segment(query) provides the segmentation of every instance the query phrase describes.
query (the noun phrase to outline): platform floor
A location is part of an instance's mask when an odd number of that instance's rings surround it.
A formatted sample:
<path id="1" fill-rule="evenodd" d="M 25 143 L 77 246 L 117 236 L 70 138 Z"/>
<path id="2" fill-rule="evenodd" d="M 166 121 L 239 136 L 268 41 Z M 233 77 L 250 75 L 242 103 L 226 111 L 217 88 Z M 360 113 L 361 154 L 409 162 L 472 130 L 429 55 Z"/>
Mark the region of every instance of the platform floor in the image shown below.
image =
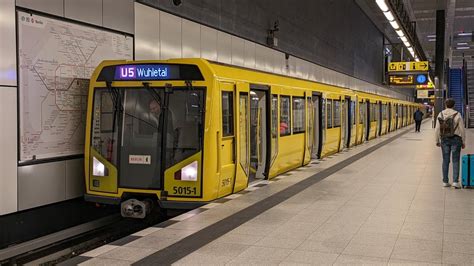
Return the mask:
<path id="1" fill-rule="evenodd" d="M 415 133 L 412 126 L 390 134 L 322 161 L 289 173 L 270 182 L 265 181 L 250 187 L 241 193 L 233 195 L 130 236 L 81 255 L 68 261 L 63 264 L 100 265 L 157 265 L 161 264 L 192 265 L 282 265 L 327 264 L 474 264 L 474 190 L 466 189 L 443 188 L 441 174 L 441 150 L 434 145 L 434 132 L 429 121 L 422 125 L 421 133 Z M 468 130 L 468 148 L 462 153 L 474 153 L 474 131 Z"/>

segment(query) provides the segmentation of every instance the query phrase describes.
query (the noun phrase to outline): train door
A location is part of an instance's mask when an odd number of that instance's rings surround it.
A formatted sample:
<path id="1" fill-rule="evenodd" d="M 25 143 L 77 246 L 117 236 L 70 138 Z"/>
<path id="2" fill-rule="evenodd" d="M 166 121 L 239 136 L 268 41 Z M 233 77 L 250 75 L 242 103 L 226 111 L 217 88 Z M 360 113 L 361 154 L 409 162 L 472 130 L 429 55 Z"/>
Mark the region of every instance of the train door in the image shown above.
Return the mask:
<path id="1" fill-rule="evenodd" d="M 405 125 L 405 112 L 404 107 L 405 106 L 401 105 L 401 127 L 404 127 Z"/>
<path id="2" fill-rule="evenodd" d="M 364 101 L 360 101 L 358 106 L 358 110 L 359 118 L 357 128 L 358 126 L 358 136 L 357 134 L 358 144 L 359 144 L 363 143 L 365 140 L 364 135 L 365 137 L 366 118 L 365 120 L 366 112 L 366 107 Z"/>
<path id="3" fill-rule="evenodd" d="M 392 103 L 388 102 L 390 103 L 386 103 L 388 104 L 388 128 L 387 132 L 391 132 L 392 130 Z"/>
<path id="4" fill-rule="evenodd" d="M 346 139 L 346 117 L 345 98 L 339 98 L 342 100 L 338 101 L 334 101 L 334 111 L 333 111 L 335 119 L 335 126 L 337 127 L 339 121 L 340 131 L 340 140 L 339 144 L 338 151 L 342 151 L 345 147 Z M 337 119 L 336 116 L 340 116 Z"/>
<path id="5" fill-rule="evenodd" d="M 270 102 L 268 98 L 268 87 L 256 86 L 251 85 L 250 92 L 250 182 L 259 179 L 265 179 L 267 171 L 266 166 L 270 156 L 267 152 L 269 151 L 269 143 L 270 138 L 268 133 L 270 132 L 269 117 Z"/>
<path id="6" fill-rule="evenodd" d="M 384 116 L 383 118 L 383 106 L 381 101 L 379 101 L 377 105 L 378 107 L 378 113 L 376 114 L 378 117 L 378 136 L 382 135 L 382 129 Z"/>
<path id="7" fill-rule="evenodd" d="M 366 133 L 364 138 L 367 142 L 369 140 L 371 124 L 371 118 L 372 120 L 371 113 L 371 105 L 369 100 L 366 100 L 366 111 L 365 124 L 366 122 L 365 131 Z"/>
<path id="8" fill-rule="evenodd" d="M 236 139 L 234 127 L 234 113 L 235 85 L 231 83 L 220 82 L 221 98 L 221 109 L 222 123 L 221 130 L 218 134 L 218 154 L 217 152 L 220 177 L 219 178 L 219 187 L 218 198 L 232 193 L 233 189 L 234 179 L 236 167 L 235 161 L 236 157 L 235 155 L 236 145 L 235 146 Z"/>
<path id="9" fill-rule="evenodd" d="M 238 83 L 236 89 L 236 111 L 237 117 L 235 118 L 236 124 L 236 139 L 237 155 L 235 177 L 233 192 L 239 191 L 247 187 L 249 179 L 250 155 L 250 140 L 249 142 L 250 134 L 250 118 L 249 111 L 250 113 L 249 102 L 249 86 L 245 83 Z"/>
<path id="10" fill-rule="evenodd" d="M 351 122 L 353 118 L 352 119 L 351 106 L 351 98 L 349 97 L 345 97 L 345 99 L 343 111 L 345 119 L 345 130 L 344 134 L 345 138 L 344 148 L 349 148 L 351 139 L 351 130 L 352 124 Z"/>
<path id="11" fill-rule="evenodd" d="M 310 135 L 312 140 L 311 151 L 311 159 L 316 159 L 321 157 L 322 145 L 322 139 L 323 133 L 322 135 L 323 128 L 322 121 L 321 116 L 322 118 L 322 99 L 321 94 L 317 93 L 313 93 L 311 100 L 312 104 L 311 103 L 312 110 L 311 115 L 308 121 L 312 124 L 312 134 Z"/>
<path id="12" fill-rule="evenodd" d="M 399 127 L 399 118 L 400 114 L 399 113 L 399 109 L 398 104 L 395 104 L 395 129 L 398 129 Z"/>

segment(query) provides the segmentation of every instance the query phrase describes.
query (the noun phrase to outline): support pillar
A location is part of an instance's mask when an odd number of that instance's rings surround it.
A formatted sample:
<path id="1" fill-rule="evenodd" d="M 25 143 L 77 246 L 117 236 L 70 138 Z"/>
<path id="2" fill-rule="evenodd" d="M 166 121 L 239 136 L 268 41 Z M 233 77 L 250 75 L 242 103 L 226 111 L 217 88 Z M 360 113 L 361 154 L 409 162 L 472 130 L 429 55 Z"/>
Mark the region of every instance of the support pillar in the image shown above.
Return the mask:
<path id="1" fill-rule="evenodd" d="M 444 48 L 445 38 L 445 10 L 436 10 L 436 36 L 435 59 L 435 107 L 434 112 L 435 118 L 439 112 L 443 110 L 444 106 L 444 94 L 445 96 L 444 87 L 444 71 L 444 54 L 445 46 Z"/>

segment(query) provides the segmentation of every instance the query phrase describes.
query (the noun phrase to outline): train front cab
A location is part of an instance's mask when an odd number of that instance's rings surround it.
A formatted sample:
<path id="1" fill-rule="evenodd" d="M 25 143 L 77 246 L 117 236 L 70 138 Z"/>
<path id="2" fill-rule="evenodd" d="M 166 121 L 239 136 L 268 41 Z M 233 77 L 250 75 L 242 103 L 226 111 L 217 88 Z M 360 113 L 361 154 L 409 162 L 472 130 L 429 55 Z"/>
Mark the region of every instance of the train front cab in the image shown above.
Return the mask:
<path id="1" fill-rule="evenodd" d="M 208 201 L 215 191 L 213 186 L 205 186 L 216 176 L 205 174 L 206 169 L 216 169 L 217 158 L 214 150 L 210 150 L 211 145 L 215 145 L 206 134 L 212 125 L 211 120 L 216 113 L 206 109 L 210 106 L 216 90 L 212 90 L 213 86 L 213 76 L 209 67 L 204 60 L 171 60 L 167 61 L 104 61 L 92 75 L 89 92 L 85 149 L 86 200 L 109 204 L 117 204 L 127 199 L 138 199 L 133 206 L 148 207 L 142 199 L 148 200 L 172 207 L 189 207 L 198 201 Z M 203 161 L 204 156 L 210 159 Z M 175 202 L 182 203 L 174 206 Z"/>

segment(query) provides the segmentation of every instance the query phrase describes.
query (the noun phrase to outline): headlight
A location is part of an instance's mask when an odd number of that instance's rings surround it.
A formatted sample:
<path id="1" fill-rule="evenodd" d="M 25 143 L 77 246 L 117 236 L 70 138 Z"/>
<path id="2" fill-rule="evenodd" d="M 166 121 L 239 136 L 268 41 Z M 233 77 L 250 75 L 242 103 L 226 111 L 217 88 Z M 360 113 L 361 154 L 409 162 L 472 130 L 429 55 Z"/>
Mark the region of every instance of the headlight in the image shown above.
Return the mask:
<path id="1" fill-rule="evenodd" d="M 187 165 L 181 169 L 179 171 L 175 172 L 174 176 L 175 180 L 188 181 L 197 181 L 198 171 L 198 162 L 196 161 L 193 162 Z"/>
<path id="2" fill-rule="evenodd" d="M 98 160 L 97 158 L 93 157 L 93 176 L 108 176 L 108 170 L 103 163 Z"/>

